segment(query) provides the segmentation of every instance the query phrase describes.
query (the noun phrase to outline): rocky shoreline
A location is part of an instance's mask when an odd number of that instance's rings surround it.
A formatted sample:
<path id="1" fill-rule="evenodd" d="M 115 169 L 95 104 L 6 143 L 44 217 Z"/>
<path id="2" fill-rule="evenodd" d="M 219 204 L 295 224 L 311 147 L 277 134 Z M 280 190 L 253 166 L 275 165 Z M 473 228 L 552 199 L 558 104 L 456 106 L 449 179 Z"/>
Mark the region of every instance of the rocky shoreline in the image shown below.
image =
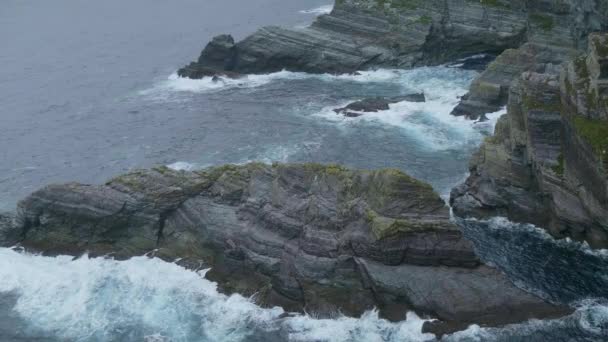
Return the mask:
<path id="1" fill-rule="evenodd" d="M 314 73 L 354 73 L 360 70 L 379 68 L 407 68 L 446 63 L 462 58 L 486 54 L 499 55 L 472 84 L 469 92 L 454 110 L 452 114 L 477 119 L 486 113 L 496 112 L 507 104 L 510 84 L 523 72 L 536 70 L 547 64 L 559 65 L 569 60 L 585 49 L 589 33 L 608 29 L 608 5 L 600 0 L 569 0 L 559 1 L 537 0 L 384 0 L 336 0 L 332 13 L 320 16 L 309 28 L 264 27 L 238 43 L 229 35 L 218 36 L 206 46 L 198 59 L 178 71 L 180 77 L 198 78 L 217 76 L 238 77 L 244 74 L 259 74 L 284 70 Z"/>
<path id="2" fill-rule="evenodd" d="M 403 320 L 405 311 L 412 310 L 441 320 L 427 325 L 427 330 L 440 334 L 466 328 L 470 324 L 501 325 L 533 318 L 555 317 L 570 313 L 570 309 L 548 303 L 515 287 L 502 273 L 479 262 L 472 246 L 450 220 L 448 207 L 430 186 L 394 169 L 371 171 L 352 170 L 333 165 L 303 164 L 267 165 L 255 163 L 241 166 L 223 166 L 195 172 L 175 171 L 164 167 L 134 172 L 116 178 L 101 186 L 77 184 L 53 185 L 36 192 L 19 203 L 14 220 L 2 220 L 5 245 L 18 244 L 28 249 L 49 254 L 72 254 L 109 255 L 118 258 L 149 254 L 171 261 L 178 260 L 186 267 L 212 267 L 207 276 L 228 293 L 255 294 L 259 304 L 267 306 L 279 305 L 290 311 L 304 311 L 330 317 L 338 312 L 355 316 L 376 307 L 390 320 Z"/>
<path id="3" fill-rule="evenodd" d="M 388 319 L 401 321 L 408 310 L 439 319 L 424 328 L 439 335 L 466 328 L 470 324 L 497 326 L 538 318 L 560 317 L 573 311 L 569 308 L 547 302 L 514 286 L 504 274 L 479 260 L 471 244 L 450 219 L 450 209 L 431 187 L 397 170 L 354 170 L 335 165 L 253 163 L 239 166 L 229 165 L 189 172 L 172 170 L 166 167 L 130 172 L 99 186 L 74 183 L 47 186 L 19 202 L 16 213 L 0 214 L 0 246 L 19 245 L 33 251 L 54 254 L 109 256 L 121 259 L 142 255 L 156 256 L 192 268 L 212 268 L 206 275 L 228 293 L 254 294 L 259 304 L 330 317 L 339 313 L 355 316 L 376 307 Z M 499 120 L 494 137 L 488 137 L 471 162 L 471 174 L 466 183 L 453 190 L 450 201 L 456 216 L 485 218 L 502 215 L 516 221 L 536 223 L 558 237 L 570 237 L 588 242 L 595 248 L 608 248 L 608 36 L 589 33 L 605 29 L 608 22 L 608 5 L 600 1 L 496 0 L 338 0 L 331 14 L 321 16 L 308 28 L 288 29 L 266 26 L 238 43 L 229 35 L 218 36 L 206 46 L 198 60 L 177 71 L 181 77 L 240 77 L 245 74 L 285 70 L 318 73 L 349 73 L 378 67 L 403 68 L 444 63 L 483 53 L 499 55 L 479 76 L 453 113 L 475 119 L 508 105 L 508 113 Z M 385 109 L 394 99 L 372 98 L 338 109 L 345 114 Z M 424 101 L 423 94 L 409 100 Z M 588 44 L 587 55 L 578 56 Z"/>

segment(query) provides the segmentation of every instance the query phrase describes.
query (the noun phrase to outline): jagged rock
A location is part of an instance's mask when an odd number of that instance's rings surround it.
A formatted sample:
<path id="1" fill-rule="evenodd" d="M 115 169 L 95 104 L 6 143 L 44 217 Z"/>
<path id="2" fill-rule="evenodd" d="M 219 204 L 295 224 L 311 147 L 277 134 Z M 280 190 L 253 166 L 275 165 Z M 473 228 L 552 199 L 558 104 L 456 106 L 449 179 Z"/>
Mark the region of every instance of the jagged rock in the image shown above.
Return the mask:
<path id="1" fill-rule="evenodd" d="M 570 310 L 549 304 L 513 286 L 502 273 L 480 264 L 471 245 L 450 220 L 447 206 L 429 185 L 418 181 L 397 170 L 359 171 L 331 165 L 303 164 L 270 166 L 256 163 L 240 166 L 223 166 L 195 172 L 175 171 L 165 167 L 129 173 L 100 186 L 76 184 L 54 185 L 41 189 L 19 203 L 15 222 L 24 247 L 44 252 L 77 254 L 87 251 L 93 255 L 108 254 L 121 258 L 150 253 L 171 260 L 178 258 L 182 264 L 192 267 L 209 266 L 208 278 L 218 282 L 225 291 L 249 295 L 256 292 L 259 303 L 266 305 L 280 305 L 289 310 L 305 310 L 323 315 L 340 312 L 354 316 L 378 306 L 384 316 L 402 320 L 407 309 L 435 316 L 445 323 L 432 325 L 439 331 L 464 328 L 471 323 L 495 325 L 509 323 L 534 317 L 541 318 L 564 314 Z"/>
<path id="2" fill-rule="evenodd" d="M 547 68 L 545 73 L 526 72 L 511 86 L 509 98 L 508 113 L 499 120 L 494 136 L 486 140 L 471 162 L 471 175 L 464 185 L 458 187 L 452 192 L 451 201 L 455 213 L 460 216 L 486 217 L 503 215 L 520 222 L 529 222 L 548 229 L 551 234 L 557 237 L 568 237 L 589 242 L 595 248 L 608 248 L 608 120 L 607 113 L 608 97 L 602 89 L 608 77 L 603 71 L 608 51 L 608 42 L 605 35 L 592 34 L 589 38 L 589 54 L 575 59 L 564 67 L 559 74 L 552 68 Z"/>
<path id="3" fill-rule="evenodd" d="M 473 119 L 478 119 L 481 115 L 498 111 L 507 104 L 511 84 L 525 71 L 543 72 L 547 65 L 554 64 L 558 65 L 577 54 L 577 50 L 573 49 L 546 45 L 538 45 L 527 43 L 520 48 L 506 50 L 493 62 L 489 64 L 488 68 L 478 77 L 472 83 L 469 91 L 452 112 L 452 115 L 463 116 Z"/>
<path id="4" fill-rule="evenodd" d="M 240 77 L 238 73 L 231 72 L 236 62 L 237 52 L 233 37 L 229 35 L 220 35 L 215 37 L 205 48 L 202 52 L 197 62 L 194 62 L 178 71 L 178 76 L 196 79 L 206 77 L 227 76 L 233 78 Z"/>
<path id="5" fill-rule="evenodd" d="M 351 103 L 344 107 L 335 109 L 334 112 L 349 117 L 357 117 L 369 112 L 376 112 L 390 109 L 389 105 L 392 104 L 405 101 L 412 102 L 426 102 L 425 95 L 422 93 L 415 93 L 401 96 L 388 98 L 382 97 L 377 97 L 369 98 Z"/>

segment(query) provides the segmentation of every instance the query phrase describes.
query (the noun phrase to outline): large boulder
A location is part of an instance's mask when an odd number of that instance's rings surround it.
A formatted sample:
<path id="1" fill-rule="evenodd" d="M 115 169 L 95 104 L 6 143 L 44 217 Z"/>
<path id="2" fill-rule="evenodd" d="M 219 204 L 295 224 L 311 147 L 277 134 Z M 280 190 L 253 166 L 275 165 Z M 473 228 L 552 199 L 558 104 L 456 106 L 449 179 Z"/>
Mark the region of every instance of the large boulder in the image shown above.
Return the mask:
<path id="1" fill-rule="evenodd" d="M 116 178 L 100 186 L 73 183 L 47 186 L 19 203 L 16 224 L 22 246 L 46 253 L 107 255 L 122 258 L 149 253 L 191 267 L 213 267 L 206 277 L 217 282 L 224 291 L 254 294 L 261 305 L 281 305 L 288 310 L 313 312 L 325 316 L 338 312 L 356 316 L 377 306 L 387 318 L 401 320 L 408 309 L 439 318 L 444 323 L 431 325 L 430 330 L 461 329 L 472 323 L 495 325 L 563 314 L 569 310 L 548 303 L 513 286 L 503 274 L 480 263 L 471 245 L 449 218 L 449 209 L 430 186 L 394 169 L 371 171 L 351 170 L 339 166 L 310 164 L 268 165 L 254 163 L 240 166 L 223 166 L 195 172 L 175 171 L 164 167 L 134 172 Z"/>

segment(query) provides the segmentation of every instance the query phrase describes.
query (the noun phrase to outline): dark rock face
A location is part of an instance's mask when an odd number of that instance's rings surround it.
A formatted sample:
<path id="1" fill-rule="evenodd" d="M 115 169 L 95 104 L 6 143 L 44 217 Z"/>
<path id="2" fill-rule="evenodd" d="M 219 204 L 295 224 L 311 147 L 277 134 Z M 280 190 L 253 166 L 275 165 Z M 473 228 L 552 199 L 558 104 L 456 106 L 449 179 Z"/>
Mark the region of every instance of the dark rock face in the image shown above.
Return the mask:
<path id="1" fill-rule="evenodd" d="M 402 320 L 406 309 L 440 318 L 445 324 L 433 324 L 435 331 L 461 329 L 472 323 L 496 325 L 514 322 L 534 317 L 551 317 L 567 313 L 567 309 L 551 305 L 514 287 L 503 274 L 480 263 L 471 245 L 450 221 L 448 209 L 431 187 L 396 170 L 360 171 L 314 164 L 278 165 L 249 164 L 242 166 L 224 166 L 196 172 L 175 171 L 165 168 L 134 172 L 114 179 L 102 186 L 76 184 L 52 185 L 34 193 L 19 204 L 15 222 L 22 246 L 43 252 L 77 254 L 88 251 L 94 255 L 110 254 L 123 258 L 155 251 L 155 255 L 172 260 L 178 258 L 189 267 L 212 266 L 207 278 L 217 281 L 225 291 L 247 294 L 257 293 L 261 305 L 280 305 L 289 310 L 305 310 L 326 315 L 337 312 L 355 315 L 377 306 L 385 316 Z"/>
<path id="2" fill-rule="evenodd" d="M 182 77 L 194 78 L 195 79 L 220 75 L 235 77 L 239 75 L 229 72 L 233 69 L 236 62 L 237 54 L 235 43 L 233 37 L 229 35 L 221 35 L 215 37 L 205 48 L 202 52 L 197 62 L 193 62 L 189 65 L 179 70 L 178 75 Z"/>
<path id="3" fill-rule="evenodd" d="M 549 67 L 542 73 L 526 72 L 510 88 L 508 114 L 500 119 L 494 136 L 486 140 L 471 163 L 471 175 L 464 185 L 454 189 L 451 199 L 456 215 L 483 217 L 503 215 L 520 222 L 529 222 L 547 228 L 555 237 L 569 237 L 589 242 L 593 247 L 604 248 L 608 247 L 608 146 L 608 86 L 608 75 L 602 72 L 608 56 L 608 40 L 606 35 L 593 34 L 589 38 L 589 54 L 577 58 L 561 69 Z"/>
<path id="4" fill-rule="evenodd" d="M 15 233 L 14 224 L 14 218 L 12 214 L 8 213 L 0 213 L 0 246 L 10 246 L 15 244 L 19 240 Z"/>
<path id="5" fill-rule="evenodd" d="M 422 92 L 416 94 L 410 94 L 402 96 L 389 98 L 379 97 L 369 98 L 348 104 L 346 107 L 334 109 L 337 114 L 341 114 L 348 117 L 357 117 L 362 115 L 365 113 L 382 111 L 390 109 L 389 105 L 392 104 L 405 101 L 412 102 L 426 102 L 425 96 Z"/>

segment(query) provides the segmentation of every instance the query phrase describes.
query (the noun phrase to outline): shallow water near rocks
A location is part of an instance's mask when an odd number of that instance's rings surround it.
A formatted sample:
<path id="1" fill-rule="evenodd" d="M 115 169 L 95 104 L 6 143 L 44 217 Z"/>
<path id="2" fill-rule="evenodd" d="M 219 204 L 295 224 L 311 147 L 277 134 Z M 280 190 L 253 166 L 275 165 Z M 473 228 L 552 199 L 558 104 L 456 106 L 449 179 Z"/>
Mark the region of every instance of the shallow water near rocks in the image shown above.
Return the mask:
<path id="1" fill-rule="evenodd" d="M 478 124 L 448 115 L 477 73 L 447 66 L 402 70 L 379 70 L 340 76 L 284 72 L 223 81 L 180 79 L 173 72 L 197 56 L 206 41 L 216 34 L 230 32 L 239 38 L 266 24 L 301 26 L 328 10 L 328 1 L 302 0 L 259 0 L 254 3 L 237 0 L 147 0 L 87 2 L 72 0 L 6 0 L 0 13 L 0 36 L 5 45 L 0 53 L 0 116 L 0 145 L 9 147 L 0 151 L 0 210 L 12 210 L 17 200 L 48 183 L 75 180 L 94 184 L 136 168 L 165 165 L 178 169 L 193 169 L 226 163 L 265 162 L 332 162 L 359 168 L 397 167 L 432 184 L 442 196 L 466 176 L 468 159 L 501 113 L 490 115 L 490 122 Z M 247 297 L 222 295 L 200 274 L 160 260 L 142 257 L 124 261 L 63 257 L 43 257 L 0 248 L 0 341 L 432 341 L 434 336 L 420 333 L 425 319 L 404 311 L 404 323 L 389 323 L 372 311 L 360 318 L 316 319 L 313 314 L 285 317 L 282 309 L 262 309 Z M 554 301 L 578 306 L 576 313 L 564 319 L 532 322 L 494 329 L 475 327 L 445 338 L 450 341 L 562 341 L 577 340 L 600 341 L 608 334 L 608 306 L 599 298 L 606 298 L 608 256 L 573 242 L 552 240 L 537 228 L 497 219 L 488 222 L 470 221 L 459 222 L 484 259 L 503 269 L 519 286 Z M 387 110 L 352 119 L 336 115 L 332 109 L 369 96 L 394 96 L 424 91 L 427 103 L 396 103 Z"/>

